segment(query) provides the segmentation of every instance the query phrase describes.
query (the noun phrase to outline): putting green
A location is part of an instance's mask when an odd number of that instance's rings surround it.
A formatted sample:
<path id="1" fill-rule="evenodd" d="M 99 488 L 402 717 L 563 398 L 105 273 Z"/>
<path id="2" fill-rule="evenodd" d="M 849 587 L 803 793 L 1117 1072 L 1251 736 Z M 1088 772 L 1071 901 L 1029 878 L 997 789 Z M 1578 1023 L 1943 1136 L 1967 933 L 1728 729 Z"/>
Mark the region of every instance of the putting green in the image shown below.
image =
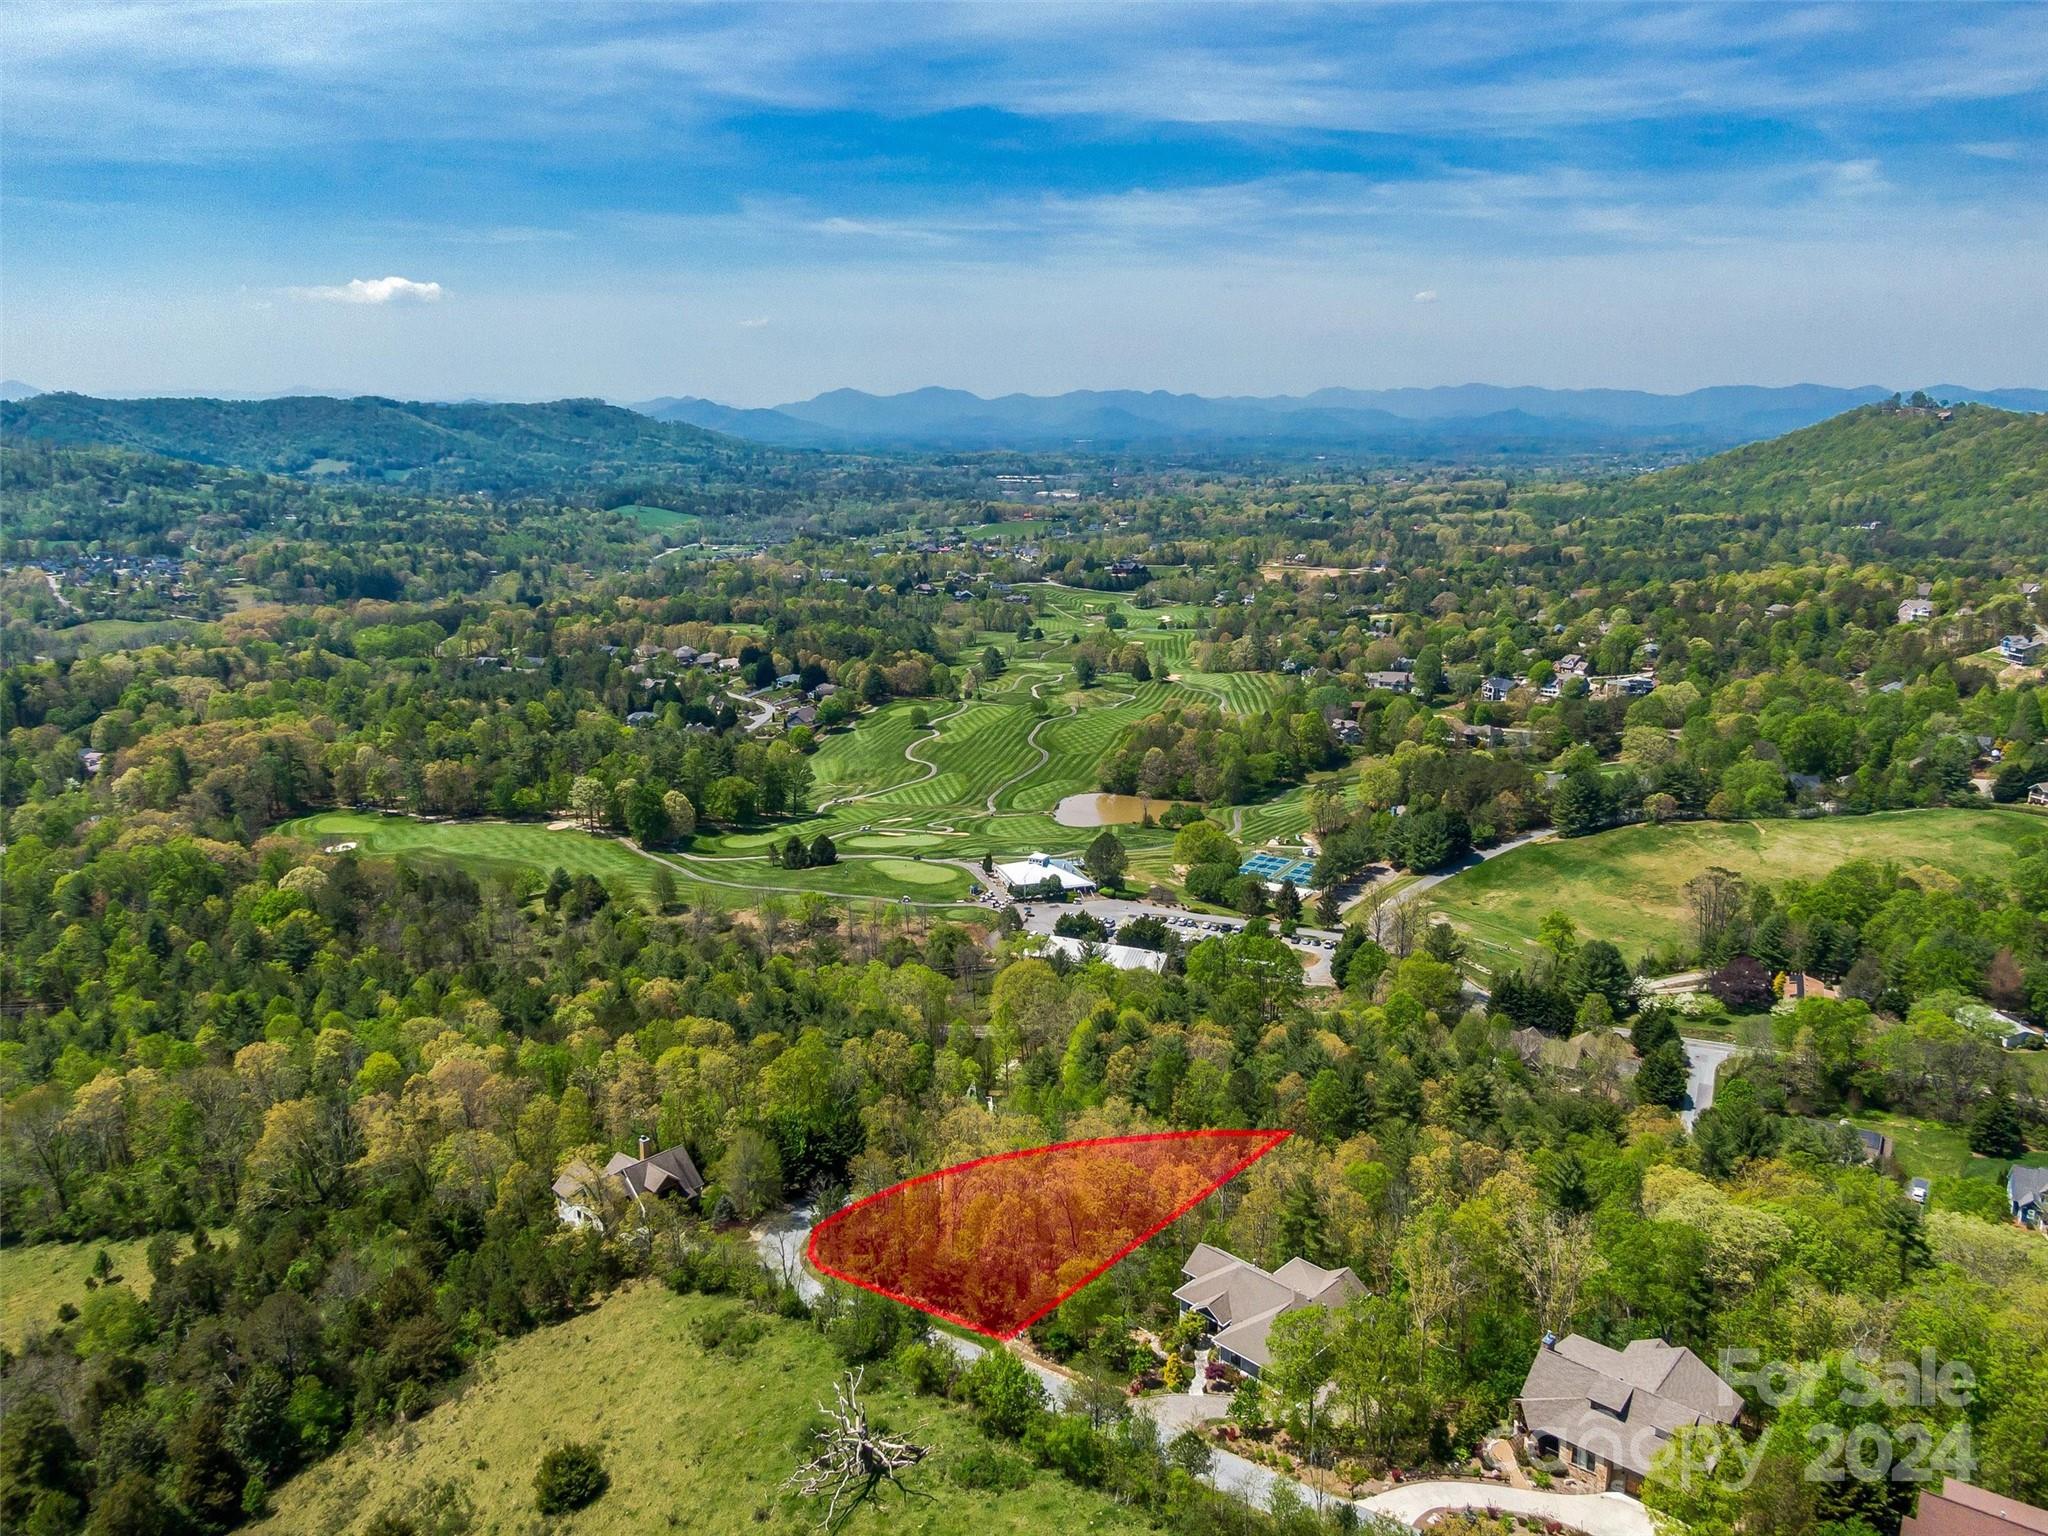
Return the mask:
<path id="1" fill-rule="evenodd" d="M 926 886 L 946 885 L 959 879 L 958 871 L 948 866 L 927 864 L 901 859 L 884 858 L 865 862 L 872 870 L 889 878 L 907 884 Z"/>

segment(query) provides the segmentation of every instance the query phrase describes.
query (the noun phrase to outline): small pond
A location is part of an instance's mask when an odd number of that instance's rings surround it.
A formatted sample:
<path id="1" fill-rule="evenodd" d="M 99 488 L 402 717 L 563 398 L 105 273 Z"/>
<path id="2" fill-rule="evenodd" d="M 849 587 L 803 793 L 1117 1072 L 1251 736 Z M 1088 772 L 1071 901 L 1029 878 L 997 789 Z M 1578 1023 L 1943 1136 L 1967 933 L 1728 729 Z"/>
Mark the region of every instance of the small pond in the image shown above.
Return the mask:
<path id="1" fill-rule="evenodd" d="M 1090 827 L 1141 823 L 1148 811 L 1159 812 L 1172 802 L 1153 802 L 1141 796 L 1111 793 L 1078 793 L 1062 798 L 1054 809 L 1053 816 L 1060 825 L 1072 827 Z"/>

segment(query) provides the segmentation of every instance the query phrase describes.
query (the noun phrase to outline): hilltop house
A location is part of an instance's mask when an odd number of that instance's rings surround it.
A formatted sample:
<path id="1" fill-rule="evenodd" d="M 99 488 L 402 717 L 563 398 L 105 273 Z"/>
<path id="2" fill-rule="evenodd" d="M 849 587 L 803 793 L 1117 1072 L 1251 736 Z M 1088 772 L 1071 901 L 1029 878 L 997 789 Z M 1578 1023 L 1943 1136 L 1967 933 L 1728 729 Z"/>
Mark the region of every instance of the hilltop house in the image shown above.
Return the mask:
<path id="1" fill-rule="evenodd" d="M 1933 603 L 1925 597 L 1917 597 L 1902 601 L 1897 608 L 1897 621 L 1901 624 L 1931 620 L 1935 611 Z"/>
<path id="2" fill-rule="evenodd" d="M 2048 1168 L 2025 1166 L 2016 1163 L 2008 1173 L 2007 1190 L 2012 1217 L 2018 1224 L 2039 1230 L 2048 1229 Z"/>
<path id="3" fill-rule="evenodd" d="M 1656 1454 L 1677 1429 L 1709 1423 L 1733 1425 L 1742 1413 L 1741 1397 L 1690 1350 L 1655 1339 L 1635 1340 L 1621 1351 L 1574 1334 L 1560 1340 L 1546 1334 L 1515 1404 L 1515 1416 L 1533 1459 L 1565 1459 L 1605 1487 L 1635 1493 Z"/>
<path id="4" fill-rule="evenodd" d="M 1999 645 L 2000 654 L 2009 663 L 2025 666 L 2037 665 L 2042 659 L 2044 652 L 2048 652 L 2048 643 L 2031 636 L 2012 634 L 2001 638 Z"/>
<path id="5" fill-rule="evenodd" d="M 1210 1326 L 1216 1357 L 1255 1378 L 1271 1361 L 1267 1340 L 1273 1323 L 1283 1314 L 1307 1306 L 1332 1307 L 1366 1293 L 1364 1285 L 1349 1268 L 1326 1270 L 1298 1256 L 1270 1273 L 1210 1244 L 1198 1244 L 1182 1268 L 1188 1282 L 1172 1294 L 1184 1312 L 1198 1312 Z"/>
<path id="6" fill-rule="evenodd" d="M 603 1228 L 606 1204 L 627 1197 L 638 1203 L 647 1197 L 695 1199 L 706 1185 L 684 1145 L 650 1153 L 651 1140 L 643 1135 L 638 1142 L 638 1156 L 617 1152 L 600 1175 L 581 1159 L 570 1162 L 552 1185 L 558 1218 L 567 1226 Z"/>

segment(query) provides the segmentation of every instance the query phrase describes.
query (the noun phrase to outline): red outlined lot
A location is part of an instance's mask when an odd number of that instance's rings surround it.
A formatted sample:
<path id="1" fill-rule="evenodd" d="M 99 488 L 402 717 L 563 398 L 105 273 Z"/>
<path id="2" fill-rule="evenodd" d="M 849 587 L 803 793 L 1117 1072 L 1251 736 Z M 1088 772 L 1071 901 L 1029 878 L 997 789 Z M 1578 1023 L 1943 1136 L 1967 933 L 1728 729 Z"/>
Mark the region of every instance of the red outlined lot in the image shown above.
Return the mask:
<path id="1" fill-rule="evenodd" d="M 1014 1337 L 1286 1139 L 1289 1132 L 1209 1130 L 1071 1142 L 979 1159 L 900 1183 L 831 1215 L 812 1232 L 806 1253 L 819 1271 L 999 1340 Z"/>

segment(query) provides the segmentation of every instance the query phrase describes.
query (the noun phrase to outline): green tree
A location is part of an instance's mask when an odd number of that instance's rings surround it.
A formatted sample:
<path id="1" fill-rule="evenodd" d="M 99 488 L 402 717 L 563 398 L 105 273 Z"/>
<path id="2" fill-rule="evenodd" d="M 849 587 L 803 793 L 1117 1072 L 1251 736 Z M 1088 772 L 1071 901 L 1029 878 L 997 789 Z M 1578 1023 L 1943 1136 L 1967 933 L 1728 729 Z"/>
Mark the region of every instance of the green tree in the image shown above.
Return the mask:
<path id="1" fill-rule="evenodd" d="M 1001 1346 L 988 1348 L 962 1374 L 957 1385 L 961 1398 L 968 1403 L 978 1423 L 987 1432 L 1011 1439 L 1020 1439 L 1045 1411 L 1045 1393 L 1040 1383 L 1014 1352 Z"/>
<path id="2" fill-rule="evenodd" d="M 1645 1103 L 1677 1108 L 1684 1102 L 1688 1079 L 1688 1064 L 1683 1044 L 1675 1040 L 1666 1040 L 1654 1046 L 1644 1054 L 1634 1083 L 1638 1098 Z"/>
<path id="3" fill-rule="evenodd" d="M 1983 1157 L 2007 1160 L 2016 1159 L 2026 1152 L 2024 1124 L 2010 1094 L 2001 1090 L 1981 1105 L 1972 1115 L 1967 1133 L 1971 1152 Z"/>
<path id="4" fill-rule="evenodd" d="M 1089 845 L 1084 854 L 1083 865 L 1089 876 L 1102 888 L 1113 888 L 1121 883 L 1128 865 L 1127 852 L 1124 845 L 1113 831 L 1105 829 Z"/>

